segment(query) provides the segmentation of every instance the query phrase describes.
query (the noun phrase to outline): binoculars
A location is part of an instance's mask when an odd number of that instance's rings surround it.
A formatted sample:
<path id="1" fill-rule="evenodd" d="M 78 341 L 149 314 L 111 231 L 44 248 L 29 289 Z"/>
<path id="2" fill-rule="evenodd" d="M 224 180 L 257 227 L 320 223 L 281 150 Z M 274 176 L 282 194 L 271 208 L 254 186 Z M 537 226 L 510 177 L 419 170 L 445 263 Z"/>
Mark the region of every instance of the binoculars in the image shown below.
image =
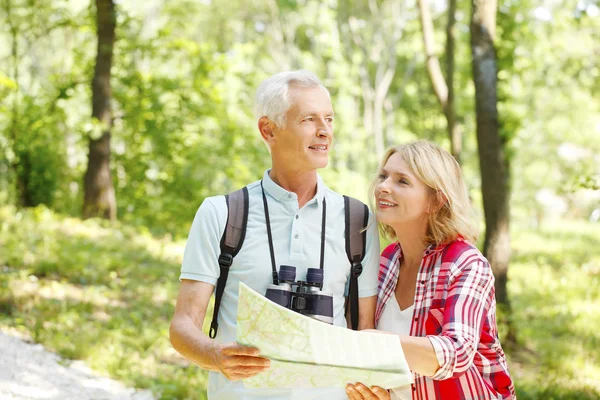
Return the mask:
<path id="1" fill-rule="evenodd" d="M 333 297 L 331 293 L 322 291 L 323 283 L 323 270 L 316 268 L 308 268 L 306 276 L 306 281 L 296 281 L 296 266 L 281 265 L 278 275 L 279 279 L 279 284 L 270 284 L 266 290 L 265 297 L 274 302 L 282 306 L 307 316 L 329 324 L 333 324 Z"/>

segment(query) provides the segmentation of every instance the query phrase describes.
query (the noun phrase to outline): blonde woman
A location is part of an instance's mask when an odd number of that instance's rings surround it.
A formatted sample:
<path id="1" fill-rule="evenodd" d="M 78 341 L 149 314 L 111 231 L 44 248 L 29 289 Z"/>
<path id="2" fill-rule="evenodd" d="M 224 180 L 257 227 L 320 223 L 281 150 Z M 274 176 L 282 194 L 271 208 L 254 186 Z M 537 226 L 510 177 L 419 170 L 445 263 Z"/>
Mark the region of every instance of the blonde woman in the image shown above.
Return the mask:
<path id="1" fill-rule="evenodd" d="M 373 183 L 371 191 L 376 205 L 376 216 L 383 234 L 394 241 L 382 252 L 379 275 L 379 289 L 374 326 L 380 331 L 398 336 L 409 366 L 414 375 L 414 384 L 389 391 L 376 387 L 369 388 L 359 383 L 346 386 L 349 399 L 515 399 L 515 394 L 505 356 L 498 338 L 495 311 L 494 279 L 489 263 L 473 244 L 477 237 L 476 223 L 459 165 L 448 152 L 427 141 L 417 141 L 389 149 L 382 160 L 378 176 Z"/>

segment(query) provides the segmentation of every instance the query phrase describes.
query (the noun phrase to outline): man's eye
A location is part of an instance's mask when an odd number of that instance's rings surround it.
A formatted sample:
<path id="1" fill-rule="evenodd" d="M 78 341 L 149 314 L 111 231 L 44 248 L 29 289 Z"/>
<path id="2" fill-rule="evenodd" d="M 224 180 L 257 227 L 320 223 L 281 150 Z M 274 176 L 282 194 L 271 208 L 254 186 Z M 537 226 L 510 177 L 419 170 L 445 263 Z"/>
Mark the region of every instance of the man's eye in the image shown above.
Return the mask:
<path id="1" fill-rule="evenodd" d="M 311 122 L 315 119 L 313 117 L 309 117 L 307 118 L 303 121 Z"/>
<path id="2" fill-rule="evenodd" d="M 333 118 L 327 118 L 327 120 L 326 118 L 327 122 L 332 123 L 333 122 Z"/>

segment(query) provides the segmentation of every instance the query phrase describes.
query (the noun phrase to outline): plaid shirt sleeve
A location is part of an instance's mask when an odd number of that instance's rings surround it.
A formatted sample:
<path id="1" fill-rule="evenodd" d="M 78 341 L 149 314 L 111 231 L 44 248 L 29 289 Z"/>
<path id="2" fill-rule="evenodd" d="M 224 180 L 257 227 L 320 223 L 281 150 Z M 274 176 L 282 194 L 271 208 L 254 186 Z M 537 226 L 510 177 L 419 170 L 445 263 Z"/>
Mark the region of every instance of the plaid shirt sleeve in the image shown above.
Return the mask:
<path id="1" fill-rule="evenodd" d="M 472 363 L 477 350 L 478 342 L 486 316 L 493 304 L 494 294 L 494 278 L 489 263 L 475 252 L 466 251 L 450 266 L 450 272 L 447 297 L 443 311 L 441 310 L 439 317 L 443 317 L 442 332 L 438 335 L 427 335 L 435 351 L 440 368 L 432 378 L 436 380 L 442 380 L 450 378 L 456 378 L 468 370 Z"/>

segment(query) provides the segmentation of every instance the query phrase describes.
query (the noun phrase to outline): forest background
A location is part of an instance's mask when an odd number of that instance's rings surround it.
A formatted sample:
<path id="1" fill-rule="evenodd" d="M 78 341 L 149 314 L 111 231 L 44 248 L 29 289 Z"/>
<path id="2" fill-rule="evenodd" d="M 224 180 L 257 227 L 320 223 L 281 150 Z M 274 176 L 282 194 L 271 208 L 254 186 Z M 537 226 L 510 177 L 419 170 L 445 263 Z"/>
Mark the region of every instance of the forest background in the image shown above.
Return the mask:
<path id="1" fill-rule="evenodd" d="M 206 374 L 177 355 L 168 343 L 168 324 L 173 311 L 183 246 L 195 212 L 205 197 L 234 190 L 259 178 L 271 160 L 260 138 L 252 111 L 255 89 L 264 78 L 281 70 L 306 69 L 316 72 L 331 92 L 335 114 L 335 144 L 329 167 L 320 173 L 332 189 L 366 200 L 367 188 L 384 148 L 418 138 L 429 139 L 448 149 L 459 159 L 485 233 L 478 244 L 489 259 L 496 275 L 501 339 L 507 352 L 519 399 L 595 399 L 600 397 L 600 211 L 600 4 L 598 0 L 322 0 L 149 0 L 145 1 L 79 0 L 0 0 L 0 327 L 16 330 L 69 359 L 85 359 L 93 368 L 166 399 L 205 398 Z"/>

